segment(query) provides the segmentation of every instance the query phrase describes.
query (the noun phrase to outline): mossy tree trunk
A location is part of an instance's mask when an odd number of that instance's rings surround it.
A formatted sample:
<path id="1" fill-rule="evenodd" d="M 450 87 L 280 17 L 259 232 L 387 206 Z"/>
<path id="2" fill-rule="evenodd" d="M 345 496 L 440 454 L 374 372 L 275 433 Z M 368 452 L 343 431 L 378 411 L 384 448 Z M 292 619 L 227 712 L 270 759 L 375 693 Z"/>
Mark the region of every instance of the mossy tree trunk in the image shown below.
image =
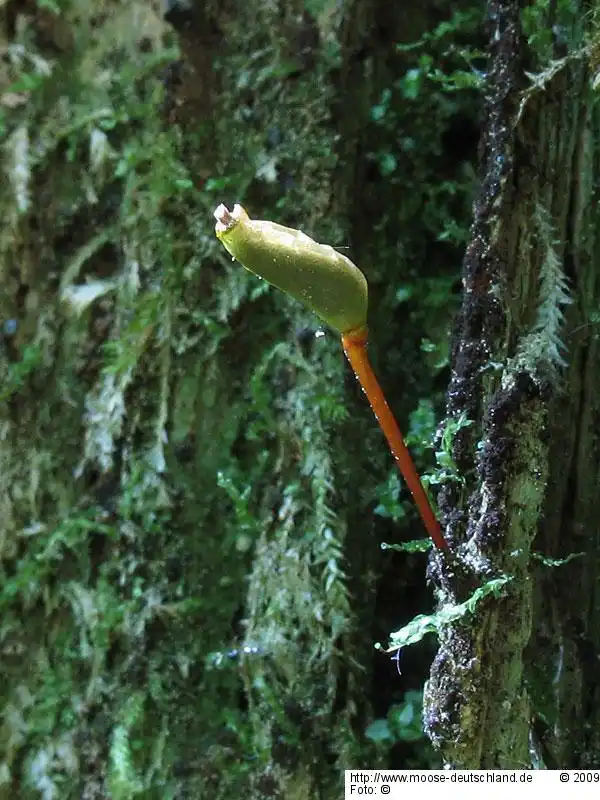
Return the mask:
<path id="1" fill-rule="evenodd" d="M 0 640 L 2 664 L 1 796 L 82 798 L 279 796 L 297 800 L 338 796 L 341 766 L 370 766 L 388 754 L 366 742 L 375 639 L 387 635 L 387 618 L 405 612 L 400 603 L 383 602 L 382 621 L 374 613 L 375 586 L 382 569 L 378 544 L 411 524 L 384 444 L 332 336 L 317 336 L 313 316 L 232 264 L 214 237 L 212 212 L 218 202 L 243 201 L 252 210 L 336 244 L 345 243 L 370 276 L 373 354 L 403 420 L 442 374 L 448 297 L 459 250 L 454 235 L 471 194 L 465 154 L 442 159 L 442 139 L 460 108 L 469 117 L 474 100 L 447 102 L 418 63 L 395 49 L 403 34 L 417 41 L 430 25 L 422 7 L 412 17 L 388 2 L 306 2 L 168 2 L 181 50 L 157 2 L 71 0 L 55 4 L 10 1 L 3 4 L 6 38 L 1 77 L 4 181 L 1 186 L 0 396 Z M 408 556 L 388 580 L 404 603 L 416 593 L 395 587 L 422 583 L 423 556 Z M 385 715 L 395 689 L 395 666 L 374 682 Z M 388 486 L 387 517 L 372 514 Z M 426 325 L 430 357 L 422 359 L 418 344 Z M 430 4 L 434 22 L 441 4 Z"/>
<path id="2" fill-rule="evenodd" d="M 554 20 L 530 8 L 528 17 L 515 0 L 492 0 L 487 9 L 488 52 L 487 97 L 481 149 L 481 181 L 463 274 L 464 295 L 453 347 L 453 370 L 447 405 L 448 423 L 464 414 L 473 423 L 456 434 L 453 456 L 465 482 L 446 487 L 440 497 L 455 558 L 449 562 L 436 557 L 432 566 L 439 583 L 440 604 L 462 601 L 479 585 L 497 576 L 509 576 L 502 599 L 486 600 L 473 616 L 443 629 L 426 694 L 426 726 L 447 763 L 460 768 L 597 767 L 600 760 L 600 684 L 596 658 L 600 648 L 600 517 L 596 506 L 600 449 L 598 438 L 600 370 L 596 321 L 600 296 L 598 251 L 600 226 L 597 204 L 600 120 L 592 86 L 598 61 L 593 18 L 582 4 Z"/>

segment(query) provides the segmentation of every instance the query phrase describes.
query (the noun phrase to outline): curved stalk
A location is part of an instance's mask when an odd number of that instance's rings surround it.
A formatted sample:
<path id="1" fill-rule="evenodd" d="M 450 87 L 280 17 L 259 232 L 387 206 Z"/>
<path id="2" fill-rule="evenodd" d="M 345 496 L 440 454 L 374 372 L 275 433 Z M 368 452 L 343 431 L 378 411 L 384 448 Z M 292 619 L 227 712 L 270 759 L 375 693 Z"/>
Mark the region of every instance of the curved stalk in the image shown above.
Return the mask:
<path id="1" fill-rule="evenodd" d="M 244 208 L 236 204 L 231 212 L 222 204 L 213 213 L 217 221 L 215 232 L 229 253 L 247 269 L 296 298 L 310 308 L 323 320 L 341 334 L 344 351 L 367 397 L 407 485 L 413 496 L 426 529 L 437 547 L 443 549 L 448 547 L 401 433 L 370 364 L 366 351 L 368 290 L 366 278 L 356 265 L 330 246 L 317 243 L 300 231 L 268 221 L 251 220 Z"/>
<path id="2" fill-rule="evenodd" d="M 342 345 L 346 356 L 367 398 L 402 475 L 414 499 L 425 527 L 435 545 L 441 549 L 448 549 L 447 544 L 415 466 L 395 418 L 388 404 L 369 360 L 367 352 L 367 329 L 363 328 L 342 335 Z"/>

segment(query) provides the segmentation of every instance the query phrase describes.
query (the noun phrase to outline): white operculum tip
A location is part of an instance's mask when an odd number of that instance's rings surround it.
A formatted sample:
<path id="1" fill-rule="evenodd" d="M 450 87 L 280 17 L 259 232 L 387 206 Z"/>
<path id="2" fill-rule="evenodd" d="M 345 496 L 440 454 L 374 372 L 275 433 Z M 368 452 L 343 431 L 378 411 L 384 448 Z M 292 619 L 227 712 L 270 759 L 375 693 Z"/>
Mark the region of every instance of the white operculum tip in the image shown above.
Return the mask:
<path id="1" fill-rule="evenodd" d="M 234 225 L 237 221 L 234 215 L 227 208 L 224 204 L 220 204 L 214 212 L 214 216 L 217 221 L 216 230 L 218 232 L 222 232 L 226 231 Z"/>

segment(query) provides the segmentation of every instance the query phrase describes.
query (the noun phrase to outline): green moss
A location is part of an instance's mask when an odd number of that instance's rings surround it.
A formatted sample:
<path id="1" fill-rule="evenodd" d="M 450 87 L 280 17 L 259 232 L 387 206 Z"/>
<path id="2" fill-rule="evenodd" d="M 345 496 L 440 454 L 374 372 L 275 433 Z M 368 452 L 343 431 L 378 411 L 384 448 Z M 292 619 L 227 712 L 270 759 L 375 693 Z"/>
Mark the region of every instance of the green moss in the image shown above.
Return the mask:
<path id="1" fill-rule="evenodd" d="M 9 180 L 0 187 L 2 319 L 18 321 L 2 365 L 0 477 L 1 643 L 6 675 L 1 701 L 9 713 L 1 771 L 25 799 L 54 790 L 65 796 L 223 797 L 254 791 L 271 776 L 298 796 L 338 796 L 340 767 L 372 758 L 360 732 L 369 713 L 364 684 L 371 657 L 372 596 L 380 529 L 370 513 L 390 463 L 378 432 L 362 404 L 353 406 L 336 337 L 314 337 L 313 315 L 232 265 L 213 236 L 211 212 L 225 192 L 293 228 L 301 224 L 318 239 L 345 248 L 353 229 L 353 252 L 375 286 L 374 348 L 391 386 L 402 375 L 398 404 L 406 414 L 427 394 L 441 366 L 454 276 L 472 179 L 464 160 L 439 182 L 441 138 L 461 104 L 439 94 L 439 84 L 426 77 L 411 106 L 395 82 L 384 126 L 365 119 L 370 151 L 346 158 L 345 146 L 359 147 L 341 109 L 335 112 L 339 74 L 354 58 L 330 3 L 300 23 L 288 8 L 281 19 L 264 3 L 258 12 L 245 7 L 226 24 L 228 46 L 214 52 L 221 87 L 215 107 L 182 128 L 163 119 L 163 68 L 178 56 L 162 23 L 145 3 L 111 4 L 109 14 L 79 0 L 67 4 L 55 21 L 67 35 L 50 54 L 27 22 L 9 68 L 9 90 L 24 101 L 2 110 Z M 353 202 L 346 169 L 381 152 L 386 176 Z M 323 46 L 311 65 L 301 42 L 317 23 Z M 367 108 L 383 88 L 381 76 L 360 88 Z M 418 347 L 425 323 L 437 352 L 424 359 Z M 423 243 L 434 233 L 444 245 L 438 253 Z M 377 225 L 377 242 L 360 232 Z M 140 19 L 147 39 L 140 47 Z"/>

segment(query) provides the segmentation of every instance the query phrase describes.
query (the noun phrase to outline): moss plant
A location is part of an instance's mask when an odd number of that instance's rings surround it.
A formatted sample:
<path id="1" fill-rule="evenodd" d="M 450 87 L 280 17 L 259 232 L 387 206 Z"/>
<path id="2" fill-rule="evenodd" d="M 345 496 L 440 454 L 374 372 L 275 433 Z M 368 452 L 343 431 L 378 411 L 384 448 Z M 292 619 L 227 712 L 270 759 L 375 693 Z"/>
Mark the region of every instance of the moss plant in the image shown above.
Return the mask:
<path id="1" fill-rule="evenodd" d="M 252 221 L 244 209 L 237 204 L 231 213 L 223 204 L 215 210 L 217 236 L 231 254 L 250 271 L 282 289 L 311 308 L 326 322 L 341 333 L 344 351 L 367 397 L 402 474 L 414 498 L 425 527 L 438 548 L 446 549 L 447 545 L 402 435 L 371 366 L 367 352 L 367 316 L 368 292 L 366 278 L 350 260 L 327 245 L 319 244 L 301 232 L 269 221 Z"/>

